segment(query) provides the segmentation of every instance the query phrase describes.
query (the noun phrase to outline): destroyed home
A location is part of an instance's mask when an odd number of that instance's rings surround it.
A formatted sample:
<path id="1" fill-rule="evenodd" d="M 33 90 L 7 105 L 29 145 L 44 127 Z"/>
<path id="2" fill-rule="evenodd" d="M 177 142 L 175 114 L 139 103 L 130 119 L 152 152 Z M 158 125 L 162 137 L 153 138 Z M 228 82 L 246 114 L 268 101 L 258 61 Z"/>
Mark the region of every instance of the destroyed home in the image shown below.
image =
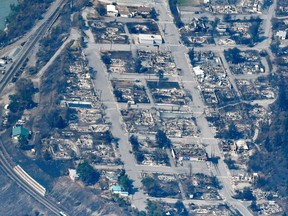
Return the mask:
<path id="1" fill-rule="evenodd" d="M 117 73 L 121 74 L 124 73 L 135 73 L 135 61 L 130 51 L 109 51 L 111 52 L 106 51 L 101 53 L 101 57 L 104 64 L 106 65 L 108 72 Z"/>
<path id="2" fill-rule="evenodd" d="M 180 161 L 178 162 L 185 161 L 206 161 L 207 157 L 206 154 L 205 147 L 203 144 L 199 144 L 181 143 L 177 143 L 173 142 L 172 145 L 172 157 L 173 155 L 174 159 Z"/>
<path id="3" fill-rule="evenodd" d="M 185 105 L 187 102 L 191 100 L 183 89 L 178 82 L 172 82 L 164 81 L 158 80 L 160 81 L 147 81 L 147 85 L 150 90 L 151 93 L 154 101 L 154 103 L 165 104 Z"/>
<path id="4" fill-rule="evenodd" d="M 155 116 L 157 111 L 153 109 L 150 110 L 146 109 L 126 109 L 128 110 L 122 109 L 124 110 L 121 110 L 122 117 L 125 123 L 126 127 L 130 134 L 131 133 L 138 133 L 149 134 L 154 132 L 155 133 L 157 129 L 157 123 L 154 116 Z"/>
<path id="5" fill-rule="evenodd" d="M 236 48 L 231 49 L 225 50 L 225 57 L 228 61 L 231 72 L 235 74 L 255 74 L 264 73 L 265 71 L 265 67 L 264 67 L 258 51 L 254 50 L 245 51 L 241 51 Z"/>
<path id="6" fill-rule="evenodd" d="M 145 137 L 132 135 L 129 139 L 130 144 L 131 144 L 134 156 L 137 163 L 142 165 L 157 166 L 170 166 L 170 163 L 168 155 L 166 150 L 159 146 L 159 144 L 155 141 L 154 137 L 148 136 Z"/>
<path id="7" fill-rule="evenodd" d="M 174 175 L 167 175 L 155 173 L 142 173 L 142 182 L 144 189 L 148 194 L 149 196 L 162 198 L 168 197 L 172 198 L 176 198 L 180 199 L 181 195 L 180 189 L 176 178 Z"/>
<path id="8" fill-rule="evenodd" d="M 118 22 L 117 21 L 105 22 L 97 20 L 93 21 L 89 21 L 88 23 L 93 33 L 95 40 L 96 43 L 111 44 L 113 43 L 118 44 L 129 44 L 128 36 L 125 34 L 124 23 Z"/>
<path id="9" fill-rule="evenodd" d="M 245 80 L 241 79 L 243 80 L 236 80 L 236 85 L 237 83 L 238 88 L 241 92 L 242 95 L 245 100 L 255 100 L 274 99 L 275 97 L 275 89 L 270 86 L 267 82 L 259 82 L 259 80 Z"/>
<path id="10" fill-rule="evenodd" d="M 160 32 L 158 26 L 156 22 L 130 22 L 126 23 L 126 24 L 130 34 L 150 34 L 154 35 L 156 34 L 160 34 Z"/>
<path id="11" fill-rule="evenodd" d="M 187 46 L 197 46 L 207 44 L 214 44 L 214 40 L 212 36 L 213 34 L 213 21 L 211 21 L 206 17 L 201 17 L 199 18 L 193 18 L 190 22 L 179 29 L 183 43 Z"/>
<path id="12" fill-rule="evenodd" d="M 180 175 L 180 181 L 184 190 L 185 194 L 183 194 L 186 198 L 191 199 L 215 200 L 220 200 L 221 198 L 219 194 L 218 195 L 218 190 L 222 188 L 218 180 L 215 176 L 209 176 L 202 174 L 198 173 L 190 176 L 184 175 Z"/>
<path id="13" fill-rule="evenodd" d="M 166 133 L 168 137 L 179 137 L 177 138 L 186 137 L 198 137 L 198 136 L 200 132 L 197 126 L 195 117 L 194 117 L 192 113 L 172 112 L 160 112 L 161 126 L 162 130 Z"/>
<path id="14" fill-rule="evenodd" d="M 204 99 L 207 104 L 213 107 L 221 105 L 225 105 L 225 104 L 234 102 L 238 100 L 236 93 L 231 84 L 228 78 L 226 70 L 223 65 L 222 59 L 217 55 L 213 52 L 209 51 L 204 52 L 191 50 L 189 55 L 191 62 L 194 65 L 193 70 L 196 76 L 199 83 L 199 89 L 200 89 Z"/>
<path id="15" fill-rule="evenodd" d="M 143 73 L 152 74 L 156 75 L 161 76 L 162 80 L 164 77 L 169 76 L 177 74 L 177 70 L 176 65 L 174 62 L 171 52 L 154 51 L 142 50 L 138 50 L 137 53 L 136 68 L 136 72 L 141 74 Z"/>
<path id="16" fill-rule="evenodd" d="M 198 205 L 193 203 L 189 205 L 189 206 L 193 215 L 197 216 L 208 215 L 221 215 L 226 216 L 230 215 L 234 215 L 234 210 L 232 210 L 229 206 L 225 204 L 213 205 Z"/>
<path id="17" fill-rule="evenodd" d="M 137 103 L 148 103 L 150 102 L 146 92 L 145 86 L 141 82 L 126 80 L 117 80 L 113 79 L 115 80 L 111 80 L 112 86 L 114 90 L 113 91 L 115 97 L 117 101 L 117 102 L 128 103 L 136 104 Z"/>

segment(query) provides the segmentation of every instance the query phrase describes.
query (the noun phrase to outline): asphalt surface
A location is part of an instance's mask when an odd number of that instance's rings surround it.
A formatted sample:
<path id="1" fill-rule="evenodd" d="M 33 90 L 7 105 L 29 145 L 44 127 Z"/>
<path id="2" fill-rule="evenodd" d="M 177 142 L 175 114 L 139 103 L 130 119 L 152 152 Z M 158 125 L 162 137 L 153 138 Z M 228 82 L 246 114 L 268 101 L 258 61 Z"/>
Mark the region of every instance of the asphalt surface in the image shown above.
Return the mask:
<path id="1" fill-rule="evenodd" d="M 166 1 L 162 0 L 156 0 L 156 8 L 160 13 L 159 26 L 166 43 L 160 48 L 171 51 L 177 66 L 182 69 L 183 73 L 180 78 L 185 88 L 192 93 L 193 101 L 189 105 L 194 113 L 197 113 L 197 122 L 201 130 L 201 138 L 208 145 L 207 150 L 208 154 L 221 157 L 217 166 L 212 167 L 213 174 L 217 176 L 224 187 L 220 192 L 227 202 L 236 209 L 243 215 L 252 215 L 243 203 L 232 198 L 234 191 L 233 185 L 229 171 L 223 160 L 222 153 L 208 123 L 203 113 L 205 106 L 199 91 L 197 89 L 196 76 L 192 73 L 192 69 L 186 54 L 188 49 L 180 43 L 180 36 L 178 30 L 175 25 Z M 136 45 L 125 45 L 95 44 L 93 36 L 89 30 L 86 32 L 89 37 L 88 47 L 85 51 L 91 66 L 98 71 L 96 79 L 94 84 L 96 89 L 101 89 L 102 93 L 102 102 L 107 107 L 106 114 L 114 124 L 111 129 L 114 136 L 120 138 L 119 143 L 119 150 L 124 163 L 124 167 L 129 177 L 133 179 L 135 188 L 138 189 L 133 197 L 132 203 L 140 210 L 144 210 L 147 196 L 143 193 L 140 174 L 141 171 L 150 172 L 177 173 L 183 173 L 188 172 L 186 168 L 175 167 L 171 168 L 140 166 L 136 165 L 133 155 L 129 152 L 131 149 L 128 140 L 129 135 L 126 130 L 120 113 L 119 112 L 119 107 L 114 98 L 109 80 L 110 78 L 105 69 L 99 54 L 101 49 L 126 50 L 130 50 L 138 48 L 146 48 Z M 54 22 L 58 17 L 60 9 L 58 9 L 51 16 L 30 38 L 26 43 L 14 64 L 6 74 L 0 85 L 0 93 L 5 87 L 23 64 L 33 46 L 37 43 L 43 34 Z M 2 168 L 7 174 L 11 178 L 28 193 L 57 215 L 61 210 L 59 207 L 44 197 L 39 196 L 30 186 L 25 184 L 13 171 L 13 168 L 5 155 L 5 148 L 0 155 L 0 161 Z M 253 48 L 247 48 L 240 47 L 238 48 L 248 50 L 257 49 L 259 50 L 266 49 L 272 36 L 271 25 L 271 21 L 275 7 L 273 3 L 266 18 L 264 32 L 269 39 Z M 206 49 L 217 52 L 224 51 L 225 47 L 221 46 L 196 48 L 203 51 Z M 201 204 L 209 204 L 213 202 L 204 200 Z M 175 200 L 171 199 L 166 202 L 174 202 Z M 129 21 L 124 18 L 123 22 Z"/>
<path id="2" fill-rule="evenodd" d="M 214 136 L 204 115 L 201 115 L 204 111 L 205 106 L 200 93 L 197 88 L 198 83 L 196 78 L 192 71 L 190 61 L 187 56 L 188 48 L 184 46 L 180 43 L 180 36 L 178 30 L 174 24 L 168 6 L 164 0 L 157 0 L 156 5 L 156 9 L 160 14 L 158 23 L 163 37 L 164 35 L 165 43 L 159 47 L 161 51 L 171 51 L 177 67 L 182 69 L 183 73 L 179 78 L 183 84 L 185 89 L 189 90 L 192 95 L 193 100 L 189 106 L 192 111 L 197 115 L 197 122 L 202 132 L 201 138 L 208 146 L 206 150 L 209 155 L 213 155 L 221 157 L 218 166 L 215 167 L 211 166 L 211 172 L 218 177 L 224 188 L 219 192 L 228 204 L 239 211 L 242 215 L 252 215 L 247 208 L 239 201 L 232 198 L 234 192 L 231 175 L 223 160 L 221 152 L 218 145 L 218 140 Z M 102 89 L 102 101 L 107 107 L 106 114 L 113 123 L 111 129 L 113 136 L 120 138 L 119 143 L 119 150 L 121 154 L 121 158 L 125 164 L 124 166 L 130 178 L 134 180 L 134 185 L 138 190 L 133 197 L 132 204 L 141 210 L 144 210 L 146 197 L 141 189 L 140 172 L 154 172 L 172 174 L 188 173 L 187 167 L 170 167 L 168 168 L 152 166 L 135 166 L 134 156 L 130 154 L 131 148 L 128 141 L 129 136 L 127 132 L 119 110 L 119 106 L 116 102 L 113 95 L 109 80 L 113 77 L 121 78 L 133 78 L 133 75 L 118 75 L 116 74 L 108 75 L 105 66 L 101 61 L 99 53 L 104 50 L 131 51 L 138 49 L 147 49 L 151 50 L 151 47 L 147 48 L 146 46 L 131 44 L 96 44 L 92 38 L 90 30 L 86 31 L 88 46 L 85 52 L 88 58 L 90 65 L 98 72 L 95 82 L 96 89 Z M 124 18 L 118 18 L 123 22 L 128 22 L 131 20 Z M 155 105 L 148 104 L 143 106 L 150 108 Z M 205 204 L 206 200 L 201 203 Z"/>
<path id="3" fill-rule="evenodd" d="M 11 165 L 11 161 L 8 160 L 9 157 L 7 153 L 1 140 L 0 141 L 0 166 L 1 168 L 7 175 L 10 178 L 28 194 L 41 204 L 48 209 L 53 213 L 56 215 L 58 215 L 60 211 L 64 211 L 62 209 L 51 201 L 44 197 L 39 194 L 35 189 L 25 182 L 22 178 L 17 175 L 13 169 L 13 166 Z"/>
<path id="4" fill-rule="evenodd" d="M 54 11 L 42 20 L 43 24 L 36 28 L 34 33 L 30 35 L 30 36 L 23 47 L 17 58 L 13 63 L 9 70 L 7 71 L 0 84 L 0 95 L 5 87 L 11 80 L 14 75 L 19 71 L 26 59 L 29 55 L 33 47 L 41 38 L 45 33 L 54 23 L 57 19 L 66 0 L 61 0 L 55 2 L 55 4 L 51 6 L 56 8 Z M 7 153 L 3 144 L 0 139 L 0 164 L 3 171 L 24 190 L 27 194 L 31 195 L 34 199 L 40 203 L 56 215 L 59 215 L 59 212 L 65 212 L 59 206 L 48 199 L 42 196 L 38 193 L 28 184 L 19 176 L 17 175 L 13 169 L 14 165 L 13 167 L 11 160 L 6 159 L 10 157 Z"/>
<path id="5" fill-rule="evenodd" d="M 52 26 L 59 16 L 64 2 L 66 2 L 66 0 L 62 0 L 57 8 L 47 19 L 38 29 L 34 34 L 32 34 L 26 42 L 19 54 L 17 58 L 5 74 L 5 75 L 2 79 L 0 85 L 0 95 L 6 86 L 12 79 L 15 74 L 20 70 L 30 53 L 32 49 L 50 27 Z"/>
<path id="6" fill-rule="evenodd" d="M 214 135 L 204 115 L 202 115 L 197 117 L 197 123 L 200 128 L 201 133 L 201 137 L 210 138 L 209 142 L 204 144 L 208 144 L 206 150 L 209 155 L 219 156 L 220 158 L 217 166 L 212 166 L 212 170 L 213 174 L 221 178 L 218 178 L 224 188 L 220 190 L 220 193 L 227 203 L 237 210 L 243 215 L 247 216 L 252 215 L 246 206 L 242 205 L 244 204 L 238 200 L 232 198 L 234 191 L 232 180 L 230 173 L 226 165 L 223 160 L 224 159 L 218 144 L 218 140 L 214 139 Z M 197 83 L 192 81 L 195 81 L 195 75 L 191 69 L 190 61 L 187 57 L 187 48 L 183 46 L 175 46 L 170 48 L 174 57 L 174 60 L 177 66 L 182 69 L 183 73 L 181 79 L 187 81 L 182 84 L 184 84 L 184 88 L 190 90 L 193 100 L 190 105 L 194 107 L 198 106 L 199 107 L 197 111 L 204 112 L 204 104 L 199 91 L 197 88 Z M 160 28 L 165 29 L 165 39 L 166 43 L 171 44 L 179 44 L 180 39 L 180 35 L 177 28 L 174 24 L 161 24 L 163 21 L 168 23 L 172 21 L 172 16 L 169 9 L 166 1 L 162 0 L 156 0 L 156 7 L 160 14 L 159 18 L 160 22 Z"/>

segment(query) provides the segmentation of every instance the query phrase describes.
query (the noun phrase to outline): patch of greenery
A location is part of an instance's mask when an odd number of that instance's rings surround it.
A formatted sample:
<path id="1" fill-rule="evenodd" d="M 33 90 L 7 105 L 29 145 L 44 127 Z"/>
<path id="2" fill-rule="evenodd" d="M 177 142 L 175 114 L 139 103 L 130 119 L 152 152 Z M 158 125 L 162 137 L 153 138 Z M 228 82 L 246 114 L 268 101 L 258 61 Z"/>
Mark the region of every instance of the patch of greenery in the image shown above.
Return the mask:
<path id="1" fill-rule="evenodd" d="M 77 172 L 79 175 L 80 180 L 82 180 L 83 181 L 85 185 L 93 185 L 98 182 L 98 181 L 100 177 L 100 173 L 98 171 L 94 170 L 92 166 L 87 162 L 82 162 L 84 163 L 80 163 L 77 168 Z"/>
<path id="2" fill-rule="evenodd" d="M 30 150 L 34 147 L 31 145 L 29 145 L 29 142 L 27 137 L 23 135 L 20 135 L 18 138 L 18 144 L 20 149 L 23 150 Z"/>
<path id="3" fill-rule="evenodd" d="M 126 191 L 128 191 L 128 193 L 132 193 L 133 191 L 133 181 L 130 179 L 128 177 L 124 170 L 120 173 L 120 175 L 118 179 L 118 184 Z"/>
<path id="4" fill-rule="evenodd" d="M 101 4 L 100 5 L 99 1 L 96 7 L 96 10 L 100 16 L 105 16 L 107 12 L 105 6 Z"/>
<path id="5" fill-rule="evenodd" d="M 110 66 L 108 65 L 112 64 L 112 60 L 108 54 L 105 54 L 101 56 L 101 58 L 103 62 L 106 66 Z"/>
<path id="6" fill-rule="evenodd" d="M 155 136 L 156 140 L 156 144 L 157 143 L 159 148 L 170 148 L 171 146 L 171 141 L 167 136 L 165 132 L 161 130 L 158 130 Z"/>
<path id="7" fill-rule="evenodd" d="M 168 1 L 171 12 L 174 18 L 174 21 L 177 27 L 180 28 L 184 26 L 184 23 L 182 22 L 180 14 L 179 14 L 177 6 L 178 2 L 177 0 L 170 0 Z"/>
<path id="8" fill-rule="evenodd" d="M 179 190 L 178 185 L 176 181 L 173 181 L 165 182 L 165 184 L 161 184 L 158 178 L 155 175 L 152 177 L 149 176 L 142 179 L 142 183 L 145 190 L 150 196 L 157 197 L 161 197 L 176 196 L 179 194 Z"/>
<path id="9" fill-rule="evenodd" d="M 242 52 L 237 48 L 231 48 L 233 49 L 229 49 L 226 51 L 225 49 L 225 56 L 227 60 L 228 61 L 229 61 L 233 64 L 237 64 L 245 62 L 245 58 L 240 54 Z"/>
<path id="10" fill-rule="evenodd" d="M 149 200 L 147 202 L 147 214 L 150 216 L 163 216 L 165 215 L 165 211 L 164 213 L 162 206 L 156 204 L 158 203 L 154 202 L 153 202 Z"/>
<path id="11" fill-rule="evenodd" d="M 71 27 L 71 23 L 70 20 L 71 16 L 70 12 L 68 8 L 65 8 L 61 14 L 59 18 L 59 24 L 51 30 L 51 33 L 46 35 L 40 42 L 40 46 L 39 50 L 37 54 L 36 70 L 38 70 L 46 64 L 56 52 L 60 47 L 63 43 L 63 41 L 67 36 Z"/>
<path id="12" fill-rule="evenodd" d="M 0 45 L 4 45 L 8 43 L 14 39 L 21 36 L 30 30 L 36 22 L 37 20 L 41 19 L 43 15 L 46 11 L 49 6 L 53 1 L 54 0 L 32 0 L 34 1 L 26 0 L 21 0 L 20 2 L 19 0 L 17 5 L 13 4 L 11 6 L 11 12 L 9 16 L 7 18 L 8 27 L 9 29 L 7 33 L 3 32 L 5 31 L 0 31 Z"/>
<path id="13" fill-rule="evenodd" d="M 141 164 L 144 160 L 145 158 L 143 153 L 140 149 L 140 144 L 137 137 L 133 135 L 129 138 L 130 144 L 131 142 L 133 152 L 135 156 L 137 163 Z"/>
<path id="14" fill-rule="evenodd" d="M 287 77 L 274 75 L 270 77 L 270 81 L 272 86 L 278 86 L 279 91 L 278 96 L 276 102 L 272 105 L 271 110 L 273 113 L 271 119 L 271 124 L 266 124 L 262 126 L 257 142 L 263 144 L 259 147 L 261 147 L 261 151 L 256 151 L 254 155 L 250 157 L 249 164 L 250 169 L 254 172 L 258 172 L 262 174 L 256 183 L 256 185 L 266 190 L 270 190 L 277 191 L 281 195 L 287 199 L 288 185 L 288 144 L 287 146 L 288 140 L 288 88 L 287 90 L 288 81 Z"/>
<path id="15" fill-rule="evenodd" d="M 20 119 L 25 109 L 30 109 L 34 108 L 37 104 L 33 101 L 33 96 L 38 90 L 39 89 L 35 88 L 31 80 L 24 78 L 20 78 L 16 83 L 16 93 L 12 95 L 9 96 L 10 102 L 9 106 L 8 107 L 11 112 L 10 112 L 8 117 L 9 123 L 9 124 L 13 125 L 19 119 Z"/>
<path id="16" fill-rule="evenodd" d="M 224 159 L 224 161 L 227 165 L 229 169 L 233 169 L 238 170 L 239 168 L 235 163 L 237 162 L 233 160 L 230 158 L 226 158 L 228 159 Z"/>
<path id="17" fill-rule="evenodd" d="M 253 194 L 251 188 L 247 187 L 246 186 L 243 190 L 243 191 L 236 190 L 236 196 L 235 194 L 234 198 L 244 200 L 251 201 L 256 200 L 256 198 Z"/>

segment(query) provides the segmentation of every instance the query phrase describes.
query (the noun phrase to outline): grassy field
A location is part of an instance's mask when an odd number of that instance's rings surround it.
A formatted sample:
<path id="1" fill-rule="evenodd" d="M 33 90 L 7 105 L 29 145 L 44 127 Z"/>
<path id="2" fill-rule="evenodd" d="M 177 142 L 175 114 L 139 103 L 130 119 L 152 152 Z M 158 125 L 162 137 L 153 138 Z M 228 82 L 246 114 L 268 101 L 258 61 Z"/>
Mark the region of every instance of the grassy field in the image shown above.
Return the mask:
<path id="1" fill-rule="evenodd" d="M 187 6 L 194 7 L 199 6 L 202 2 L 203 4 L 203 0 L 178 0 L 179 7 L 180 6 Z"/>

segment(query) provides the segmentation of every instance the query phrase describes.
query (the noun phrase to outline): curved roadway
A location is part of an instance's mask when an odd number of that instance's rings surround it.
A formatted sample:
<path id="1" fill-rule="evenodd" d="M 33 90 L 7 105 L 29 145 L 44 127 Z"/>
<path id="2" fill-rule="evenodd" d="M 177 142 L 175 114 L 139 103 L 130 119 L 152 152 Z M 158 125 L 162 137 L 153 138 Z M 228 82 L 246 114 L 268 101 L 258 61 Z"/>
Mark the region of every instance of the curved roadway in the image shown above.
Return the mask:
<path id="1" fill-rule="evenodd" d="M 61 0 L 55 3 L 56 9 L 48 16 L 44 22 L 30 37 L 26 42 L 18 57 L 11 66 L 3 78 L 0 83 L 0 95 L 9 82 L 10 82 L 12 78 L 19 70 L 23 65 L 26 59 L 29 55 L 33 47 L 41 38 L 45 33 L 55 22 L 58 18 L 60 14 L 61 10 L 67 1 L 68 0 Z M 48 199 L 44 197 L 39 194 L 28 184 L 20 177 L 14 172 L 12 163 L 8 160 L 9 156 L 1 140 L 0 141 L 0 166 L 5 173 L 21 187 L 24 191 L 30 195 L 36 200 L 56 215 L 63 211 L 59 206 Z"/>

